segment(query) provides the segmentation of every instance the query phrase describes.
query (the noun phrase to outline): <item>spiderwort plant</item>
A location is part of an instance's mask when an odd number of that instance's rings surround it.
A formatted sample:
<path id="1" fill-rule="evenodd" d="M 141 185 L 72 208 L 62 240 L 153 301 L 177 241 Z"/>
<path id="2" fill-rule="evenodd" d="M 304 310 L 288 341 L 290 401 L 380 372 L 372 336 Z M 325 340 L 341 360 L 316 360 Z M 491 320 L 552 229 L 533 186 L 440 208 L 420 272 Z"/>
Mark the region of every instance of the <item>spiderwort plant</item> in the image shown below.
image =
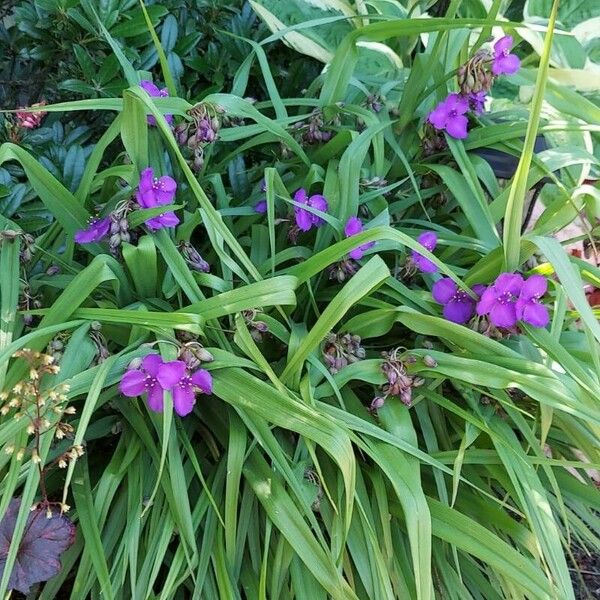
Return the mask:
<path id="1" fill-rule="evenodd" d="M 190 370 L 186 362 L 179 360 L 164 362 L 158 354 L 148 354 L 139 364 L 135 364 L 122 377 L 119 387 L 122 394 L 129 397 L 135 397 L 146 394 L 149 408 L 156 412 L 162 412 L 164 407 L 164 392 L 168 391 L 172 393 L 174 409 L 179 416 L 186 416 L 192 411 L 195 404 L 196 391 L 206 394 L 212 394 L 212 378 L 209 372 L 203 369 Z"/>

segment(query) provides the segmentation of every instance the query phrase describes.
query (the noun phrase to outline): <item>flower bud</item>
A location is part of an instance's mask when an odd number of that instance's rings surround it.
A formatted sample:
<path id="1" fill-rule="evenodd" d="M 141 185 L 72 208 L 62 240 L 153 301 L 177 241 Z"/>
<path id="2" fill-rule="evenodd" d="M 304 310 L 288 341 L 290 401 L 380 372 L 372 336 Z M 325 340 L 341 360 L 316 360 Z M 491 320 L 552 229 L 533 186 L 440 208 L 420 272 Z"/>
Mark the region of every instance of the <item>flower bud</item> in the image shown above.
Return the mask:
<path id="1" fill-rule="evenodd" d="M 426 366 L 430 368 L 434 368 L 437 367 L 437 362 L 434 358 L 429 355 L 425 355 L 423 358 L 423 361 Z"/>

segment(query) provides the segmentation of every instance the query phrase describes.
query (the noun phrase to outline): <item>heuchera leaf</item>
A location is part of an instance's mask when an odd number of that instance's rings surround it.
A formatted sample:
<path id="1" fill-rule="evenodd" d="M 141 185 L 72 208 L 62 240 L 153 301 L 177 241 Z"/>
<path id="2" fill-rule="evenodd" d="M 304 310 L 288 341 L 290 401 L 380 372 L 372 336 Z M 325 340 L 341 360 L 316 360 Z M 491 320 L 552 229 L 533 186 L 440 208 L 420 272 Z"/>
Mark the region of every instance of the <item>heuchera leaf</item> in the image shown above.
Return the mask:
<path id="1" fill-rule="evenodd" d="M 9 587 L 25 594 L 29 592 L 31 586 L 36 583 L 46 581 L 56 575 L 61 570 L 60 555 L 73 544 L 75 537 L 75 527 L 68 517 L 53 511 L 52 516 L 48 519 L 45 508 L 37 508 L 29 514 L 23 537 L 21 541 L 12 573 L 9 580 Z M 14 498 L 11 502 L 4 517 L 0 523 L 0 578 L 4 570 L 21 502 L 20 498 Z"/>

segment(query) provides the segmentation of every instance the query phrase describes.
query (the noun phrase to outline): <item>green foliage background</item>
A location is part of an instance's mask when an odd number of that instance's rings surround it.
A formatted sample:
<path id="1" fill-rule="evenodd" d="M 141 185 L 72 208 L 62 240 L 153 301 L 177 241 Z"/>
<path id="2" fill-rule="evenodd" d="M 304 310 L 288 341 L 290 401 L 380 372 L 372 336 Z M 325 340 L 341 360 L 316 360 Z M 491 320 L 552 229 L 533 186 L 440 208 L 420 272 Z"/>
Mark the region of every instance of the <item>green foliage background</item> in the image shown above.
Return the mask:
<path id="1" fill-rule="evenodd" d="M 86 443 L 86 455 L 65 472 L 53 471 L 48 481 L 52 495 L 69 503 L 80 533 L 63 558 L 63 572 L 39 589 L 39 598 L 337 598 L 565 599 L 587 597 L 574 555 L 600 550 L 599 493 L 586 469 L 599 469 L 600 325 L 583 292 L 583 282 L 600 287 L 599 268 L 570 256 L 551 235 L 584 214 L 591 239 L 597 234 L 598 190 L 588 182 L 597 177 L 600 116 L 596 38 L 560 33 L 588 31 L 599 14 L 561 2 L 553 40 L 549 2 L 404 2 L 388 0 L 232 4 L 169 2 L 147 6 L 165 57 L 153 43 L 139 5 L 129 1 L 83 2 L 36 0 L 19 3 L 1 35 L 7 48 L 1 68 L 15 77 L 46 69 L 49 114 L 41 128 L 11 139 L 12 116 L 6 115 L 6 141 L 0 148 L 0 228 L 30 233 L 36 239 L 34 259 L 20 266 L 21 239 L 2 243 L 0 257 L 0 384 L 10 390 L 26 373 L 12 354 L 23 346 L 43 350 L 57 335 L 66 343 L 56 381 L 67 381 L 77 413 L 75 443 Z M 548 331 L 524 326 L 521 333 L 499 341 L 442 319 L 430 295 L 431 277 L 395 277 L 422 229 L 437 230 L 441 248 L 432 259 L 462 286 L 491 282 L 504 267 L 548 275 L 553 319 Z M 419 139 L 423 117 L 452 87 L 453 71 L 500 25 L 515 35 L 524 68 L 494 89 L 493 111 L 481 117 L 464 143 L 450 140 L 448 151 L 424 159 Z M 200 396 L 193 416 L 179 420 L 169 404 L 163 415 L 149 412 L 143 400 L 123 399 L 116 386 L 127 365 L 156 341 L 164 357 L 175 357 L 171 341 L 181 331 L 197 335 L 216 359 L 207 365 L 216 381 L 213 397 Z M 96 210 L 136 188 L 140 170 L 150 165 L 176 177 L 183 224 L 174 232 L 146 233 L 116 260 L 103 244 L 76 247 L 72 236 Z M 194 173 L 160 113 L 174 114 L 181 121 L 198 100 L 222 106 L 229 121 L 207 153 L 201 173 Z M 410 373 L 426 378 L 409 408 L 390 398 L 376 416 L 366 409 L 384 379 L 379 351 L 400 346 L 416 357 Z M 322 190 L 330 203 L 329 225 L 291 245 L 276 215 L 292 208 L 290 193 L 302 186 Z M 15 494 L 24 497 L 17 532 L 39 491 L 37 466 L 3 451 L 0 514 Z M 331 376 L 321 360 L 322 342 L 329 331 L 361 335 L 368 357 Z M 335 133 L 326 145 L 300 145 L 294 126 L 318 108 Z M 329 266 L 366 241 L 378 242 L 352 278 L 339 284 L 328 279 Z M 519 157 L 519 166 L 511 182 L 498 182 L 490 165 L 472 151 L 490 147 Z M 541 196 L 544 212 L 531 231 L 520 233 L 527 190 L 547 176 Z M 26 444 L 25 422 L 7 416 L 0 422 L 0 446 Z M 192 241 L 212 266 L 209 274 L 192 272 L 176 246 L 180 241 Z M 170 99 L 150 99 L 137 85 L 150 69 L 172 87 Z M 241 312 L 257 309 L 270 334 L 257 344 Z M 100 363 L 89 330 L 99 322 L 112 356 Z M 357 213 L 368 223 L 366 232 L 344 241 L 343 223 Z M 19 296 L 24 284 L 42 307 L 24 312 Z M 42 460 L 51 461 L 63 448 L 45 436 Z M 375 113 L 365 104 L 371 94 L 385 96 L 385 110 Z M 535 135 L 545 135 L 551 148 L 533 155 Z M 258 217 L 251 206 L 265 195 L 269 209 Z M 159 128 L 146 128 L 146 114 L 159 118 Z M 388 180 L 385 188 L 368 186 L 374 176 Z M 9 90 L 3 101 L 30 102 Z M 9 570 L 5 568 L 0 594 L 6 593 Z M 25 325 L 23 312 L 36 316 L 32 326 Z M 15 561 L 16 541 L 6 563 Z"/>

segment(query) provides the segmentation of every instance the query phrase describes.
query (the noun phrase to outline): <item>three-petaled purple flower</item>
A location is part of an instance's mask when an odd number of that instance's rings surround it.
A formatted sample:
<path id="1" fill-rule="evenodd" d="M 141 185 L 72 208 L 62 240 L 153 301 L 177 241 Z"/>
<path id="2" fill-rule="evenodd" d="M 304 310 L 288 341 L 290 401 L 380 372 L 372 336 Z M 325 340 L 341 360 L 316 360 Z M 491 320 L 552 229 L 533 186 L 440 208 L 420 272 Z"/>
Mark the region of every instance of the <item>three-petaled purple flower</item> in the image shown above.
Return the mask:
<path id="1" fill-rule="evenodd" d="M 497 278 L 494 283 L 484 291 L 477 305 L 477 313 L 481 316 L 488 315 L 490 321 L 494 326 L 502 328 L 510 328 L 514 326 L 518 319 L 516 311 L 516 304 L 522 289 L 523 283 L 523 279 L 520 274 L 510 273 L 502 273 Z"/>
<path id="2" fill-rule="evenodd" d="M 529 277 L 524 283 L 521 290 L 520 295 L 515 305 L 516 315 L 519 320 L 524 321 L 535 327 L 546 327 L 549 321 L 549 316 L 547 308 L 539 302 L 540 298 L 547 292 L 547 281 L 545 277 L 536 274 Z"/>
<path id="3" fill-rule="evenodd" d="M 439 269 L 434 263 L 417 252 L 418 251 L 413 250 L 411 255 L 412 261 L 420 271 L 427 273 L 433 273 Z M 435 232 L 431 231 L 427 231 L 422 233 L 418 236 L 417 241 L 430 252 L 433 252 L 437 244 L 437 236 Z"/>
<path id="4" fill-rule="evenodd" d="M 468 118 L 464 115 L 469 111 L 469 100 L 463 95 L 456 93 L 450 93 L 445 100 L 438 104 L 434 110 L 428 116 L 428 121 L 438 130 L 444 130 L 451 136 L 459 139 L 463 139 L 467 137 Z"/>
<path id="5" fill-rule="evenodd" d="M 93 243 L 99 241 L 107 235 L 108 235 L 110 228 L 110 220 L 109 216 L 104 218 L 95 218 L 90 221 L 89 226 L 85 229 L 77 231 L 74 236 L 75 243 L 83 244 Z"/>
<path id="6" fill-rule="evenodd" d="M 155 177 L 153 169 L 150 167 L 143 170 L 141 174 L 136 197 L 138 204 L 143 208 L 154 208 L 168 205 L 172 203 L 176 193 L 177 185 L 176 181 L 170 176 Z M 171 211 L 167 211 L 146 221 L 146 225 L 153 230 L 157 230 L 166 227 L 175 227 L 179 222 L 179 218 Z"/>
<path id="7" fill-rule="evenodd" d="M 164 362 L 158 354 L 149 354 L 142 361 L 140 367 L 128 370 L 121 380 L 119 387 L 122 394 L 129 397 L 135 397 L 147 393 L 148 407 L 155 412 L 162 412 L 164 405 L 164 392 L 169 390 L 172 394 L 174 409 L 179 416 L 185 416 L 191 412 L 195 403 L 196 391 L 207 394 L 212 393 L 212 377 L 208 371 L 201 369 L 190 372 L 185 362 L 179 360 Z"/>
<path id="8" fill-rule="evenodd" d="M 351 216 L 348 220 L 345 226 L 344 231 L 346 237 L 351 237 L 363 231 L 363 226 L 361 220 L 355 216 Z M 360 260 L 363 256 L 364 253 L 375 245 L 374 241 L 360 245 L 349 252 L 349 258 L 356 260 Z"/>
<path id="9" fill-rule="evenodd" d="M 296 205 L 294 209 L 296 225 L 301 231 L 308 231 L 313 227 L 318 227 L 324 223 L 323 219 L 317 215 Z M 301 188 L 294 193 L 294 200 L 299 203 L 322 212 L 327 212 L 328 208 L 328 203 L 324 196 L 316 194 L 309 197 L 305 189 Z"/>
<path id="10" fill-rule="evenodd" d="M 446 277 L 439 280 L 433 285 L 432 294 L 434 300 L 443 306 L 443 314 L 446 319 L 455 323 L 462 324 L 470 320 L 474 314 L 477 301 L 473 298 L 465 291 L 458 287 L 456 283 L 451 279 Z M 484 291 L 486 286 L 480 285 L 473 286 L 473 290 L 479 297 Z"/>
<path id="11" fill-rule="evenodd" d="M 151 81 L 147 80 L 142 80 L 139 85 L 152 97 L 168 97 L 169 95 L 167 88 L 159 88 Z M 155 127 L 157 123 L 155 117 L 152 115 L 148 115 L 147 120 L 148 124 Z M 164 116 L 167 123 L 171 125 L 173 122 L 173 114 L 165 114 Z"/>
<path id="12" fill-rule="evenodd" d="M 494 57 L 492 65 L 492 73 L 497 76 L 500 75 L 510 75 L 516 73 L 520 67 L 520 59 L 514 54 L 509 54 L 513 44 L 513 39 L 511 35 L 506 35 L 498 40 L 494 45 Z"/>
<path id="13" fill-rule="evenodd" d="M 487 99 L 487 93 L 483 90 L 476 92 L 470 92 L 468 96 L 469 105 L 474 114 L 478 116 L 484 112 L 486 99 Z"/>

